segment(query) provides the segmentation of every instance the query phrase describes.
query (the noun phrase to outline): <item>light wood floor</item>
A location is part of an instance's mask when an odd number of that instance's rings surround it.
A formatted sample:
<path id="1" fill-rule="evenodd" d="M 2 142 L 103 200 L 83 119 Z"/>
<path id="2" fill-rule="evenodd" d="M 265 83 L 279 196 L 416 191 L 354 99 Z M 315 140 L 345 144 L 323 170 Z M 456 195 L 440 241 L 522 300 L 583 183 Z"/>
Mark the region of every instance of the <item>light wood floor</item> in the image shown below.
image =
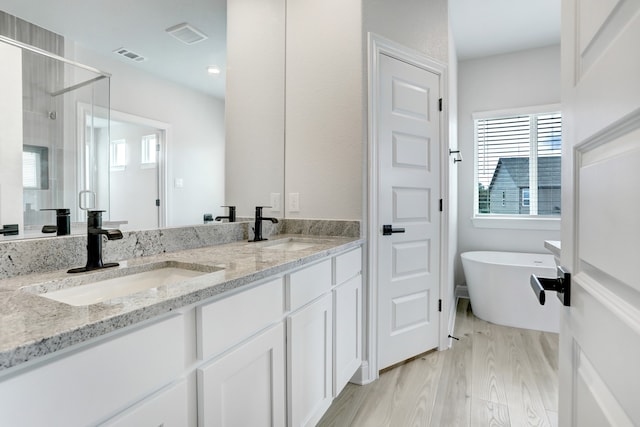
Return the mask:
<path id="1" fill-rule="evenodd" d="M 335 400 L 318 425 L 323 426 L 375 427 L 380 426 L 404 427 L 409 426 L 458 427 L 497 426 L 557 426 L 558 382 L 557 378 L 558 354 L 558 335 L 549 333 L 499 326 L 480 320 L 473 315 L 468 300 L 462 298 L 459 302 L 454 335 L 459 338 L 449 350 L 430 352 L 412 361 L 382 373 L 379 380 L 364 386 L 349 384 Z"/>

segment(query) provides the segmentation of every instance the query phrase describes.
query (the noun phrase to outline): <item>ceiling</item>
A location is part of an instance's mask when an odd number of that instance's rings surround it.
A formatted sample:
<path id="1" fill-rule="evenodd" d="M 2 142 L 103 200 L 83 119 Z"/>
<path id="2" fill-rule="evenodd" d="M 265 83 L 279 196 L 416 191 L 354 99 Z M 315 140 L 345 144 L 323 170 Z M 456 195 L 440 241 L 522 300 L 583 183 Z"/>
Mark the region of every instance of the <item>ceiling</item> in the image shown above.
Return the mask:
<path id="1" fill-rule="evenodd" d="M 449 16 L 452 33 L 455 41 L 458 59 L 463 60 L 558 44 L 560 43 L 560 18 L 561 0 L 449 0 Z"/>
<path id="2" fill-rule="evenodd" d="M 90 0 L 3 0 L 0 8 L 6 12 L 62 35 L 103 55 L 112 57 L 162 77 L 219 97 L 224 97 L 226 58 L 226 0 L 112 0 L 108 1 Z M 461 60 L 556 44 L 560 41 L 560 0 L 449 0 L 450 23 L 459 58 Z M 210 37 L 206 40 L 192 45 L 185 45 L 166 33 L 164 29 L 186 21 Z M 146 58 L 144 62 L 134 63 L 112 52 L 122 46 Z M 218 77 L 212 77 L 205 72 L 208 65 L 218 65 L 223 73 Z"/>
<path id="3" fill-rule="evenodd" d="M 1 10 L 59 34 L 99 53 L 127 63 L 167 79 L 219 97 L 224 97 L 224 72 L 226 68 L 226 0 L 111 0 L 107 1 L 93 0 L 2 0 Z M 206 40 L 190 45 L 184 44 L 164 31 L 168 28 L 186 22 L 208 36 Z M 123 47 L 148 59 L 137 64 L 112 52 Z M 208 75 L 206 68 L 210 65 L 218 65 L 223 72 L 219 77 Z"/>

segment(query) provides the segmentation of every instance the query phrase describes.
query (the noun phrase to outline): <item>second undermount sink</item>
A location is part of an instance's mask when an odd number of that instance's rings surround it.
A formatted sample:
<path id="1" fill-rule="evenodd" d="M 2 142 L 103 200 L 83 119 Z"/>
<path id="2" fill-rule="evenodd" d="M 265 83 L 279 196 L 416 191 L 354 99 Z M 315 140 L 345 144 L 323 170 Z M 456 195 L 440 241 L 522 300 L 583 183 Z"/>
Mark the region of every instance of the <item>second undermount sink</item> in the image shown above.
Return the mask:
<path id="1" fill-rule="evenodd" d="M 53 300 L 75 306 L 84 306 L 131 295 L 135 293 L 154 288 L 173 285 L 196 277 L 224 269 L 220 267 L 171 261 L 161 262 L 116 270 L 106 270 L 93 273 L 100 276 L 94 279 L 75 277 L 70 281 L 53 282 L 25 287 L 23 290 Z"/>
<path id="2" fill-rule="evenodd" d="M 322 239 L 304 238 L 292 237 L 283 238 L 274 240 L 265 241 L 258 244 L 261 248 L 271 250 L 279 250 L 294 251 L 306 249 L 310 248 L 324 242 Z"/>

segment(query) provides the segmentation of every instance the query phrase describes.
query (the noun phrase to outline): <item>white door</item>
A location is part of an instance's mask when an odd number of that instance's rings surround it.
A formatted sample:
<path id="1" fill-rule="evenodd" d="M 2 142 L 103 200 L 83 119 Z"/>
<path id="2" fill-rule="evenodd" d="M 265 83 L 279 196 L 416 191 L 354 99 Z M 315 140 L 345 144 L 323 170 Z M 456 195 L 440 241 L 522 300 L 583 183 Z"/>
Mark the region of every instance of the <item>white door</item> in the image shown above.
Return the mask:
<path id="1" fill-rule="evenodd" d="M 563 155 L 562 244 L 561 263 L 572 271 L 571 306 L 565 309 L 561 321 L 559 426 L 625 426 L 640 425 L 640 233 L 640 53 L 640 1 L 563 0 L 562 44 L 563 56 Z"/>
<path id="2" fill-rule="evenodd" d="M 378 256 L 377 260 L 378 296 L 378 369 L 384 368 L 438 346 L 439 317 L 438 308 L 439 293 L 440 197 L 439 75 L 381 53 L 379 60 L 379 71 L 377 112 L 378 124 L 377 152 L 378 156 Z M 394 232 L 389 235 L 382 235 L 384 225 L 391 226 Z"/>
<path id="3" fill-rule="evenodd" d="M 113 221 L 126 220 L 128 230 L 140 230 L 157 228 L 161 226 L 160 217 L 160 204 L 165 202 L 160 195 L 160 161 L 163 161 L 161 154 L 161 148 L 164 144 L 164 130 L 139 123 L 111 120 L 111 150 L 121 143 L 124 147 L 124 164 L 113 164 L 118 160 L 112 152 L 110 175 L 110 206 L 109 219 Z"/>

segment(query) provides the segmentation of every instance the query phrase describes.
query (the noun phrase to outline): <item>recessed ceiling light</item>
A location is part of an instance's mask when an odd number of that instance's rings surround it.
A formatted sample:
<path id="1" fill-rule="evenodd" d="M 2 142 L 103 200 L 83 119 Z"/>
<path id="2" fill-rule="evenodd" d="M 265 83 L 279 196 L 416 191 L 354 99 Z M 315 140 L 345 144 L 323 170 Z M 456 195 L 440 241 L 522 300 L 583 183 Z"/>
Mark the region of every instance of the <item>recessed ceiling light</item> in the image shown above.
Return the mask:
<path id="1" fill-rule="evenodd" d="M 221 74 L 221 71 L 219 67 L 215 65 L 211 65 L 207 67 L 207 72 L 211 75 L 217 75 Z"/>

